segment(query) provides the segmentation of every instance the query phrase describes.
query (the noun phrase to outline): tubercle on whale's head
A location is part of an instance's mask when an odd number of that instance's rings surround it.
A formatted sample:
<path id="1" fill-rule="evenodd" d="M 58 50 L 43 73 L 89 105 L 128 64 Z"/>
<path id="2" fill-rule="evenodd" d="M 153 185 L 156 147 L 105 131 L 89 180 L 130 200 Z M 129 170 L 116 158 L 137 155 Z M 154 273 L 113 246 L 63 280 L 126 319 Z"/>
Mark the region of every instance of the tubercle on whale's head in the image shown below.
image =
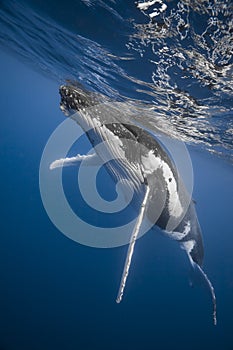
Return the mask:
<path id="1" fill-rule="evenodd" d="M 61 97 L 60 106 L 60 108 L 65 115 L 68 116 L 73 112 L 84 110 L 89 107 L 90 107 L 99 103 L 96 94 L 93 93 L 85 90 L 86 89 L 82 88 L 69 84 L 71 85 L 61 85 L 59 89 L 59 93 Z"/>

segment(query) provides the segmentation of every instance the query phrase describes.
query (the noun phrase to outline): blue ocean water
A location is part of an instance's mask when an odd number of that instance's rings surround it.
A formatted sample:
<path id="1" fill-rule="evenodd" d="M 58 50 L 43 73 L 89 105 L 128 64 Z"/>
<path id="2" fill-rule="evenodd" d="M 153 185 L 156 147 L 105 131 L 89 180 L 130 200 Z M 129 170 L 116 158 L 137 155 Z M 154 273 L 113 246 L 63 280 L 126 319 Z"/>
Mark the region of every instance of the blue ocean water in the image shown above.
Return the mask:
<path id="1" fill-rule="evenodd" d="M 2 122 L 1 133 L 1 255 L 1 328 L 0 349 L 119 349 L 202 349 L 206 348 L 232 350 L 233 299 L 232 210 L 233 187 L 232 182 L 232 137 L 233 133 L 232 104 L 232 3 L 228 1 L 164 1 L 168 7 L 151 21 L 148 10 L 141 12 L 133 1 L 74 1 L 41 3 L 35 0 L 19 1 L 4 1 L 0 2 L 1 85 L 0 92 Z M 65 119 L 59 108 L 59 85 L 67 79 L 77 80 L 90 90 L 124 102 L 137 104 L 170 122 L 175 129 L 168 130 L 174 137 L 186 142 L 192 160 L 194 173 L 194 197 L 205 244 L 204 268 L 215 288 L 217 299 L 218 325 L 213 327 L 211 316 L 211 300 L 208 292 L 200 281 L 195 282 L 192 289 L 189 285 L 190 269 L 188 260 L 176 242 L 150 231 L 137 242 L 124 300 L 118 305 L 115 301 L 127 248 L 99 249 L 87 247 L 70 240 L 57 230 L 48 217 L 42 203 L 39 188 L 39 168 L 41 156 L 46 143 L 54 129 Z M 141 123 L 148 127 L 154 121 L 144 119 Z M 80 152 L 85 150 L 85 142 Z"/>

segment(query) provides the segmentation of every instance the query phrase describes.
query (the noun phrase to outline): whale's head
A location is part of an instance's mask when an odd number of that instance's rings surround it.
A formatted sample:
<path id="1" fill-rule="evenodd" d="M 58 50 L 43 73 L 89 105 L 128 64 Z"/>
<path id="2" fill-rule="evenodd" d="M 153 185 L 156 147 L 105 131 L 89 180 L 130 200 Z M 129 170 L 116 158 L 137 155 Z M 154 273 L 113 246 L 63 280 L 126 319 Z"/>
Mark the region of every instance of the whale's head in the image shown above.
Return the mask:
<path id="1" fill-rule="evenodd" d="M 66 84 L 68 85 L 61 85 L 59 91 L 61 98 L 60 104 L 60 108 L 64 114 L 68 116 L 73 112 L 84 110 L 89 107 L 93 106 L 99 103 L 98 95 L 94 93 L 86 90 L 82 87 L 78 86 L 80 85 Z"/>

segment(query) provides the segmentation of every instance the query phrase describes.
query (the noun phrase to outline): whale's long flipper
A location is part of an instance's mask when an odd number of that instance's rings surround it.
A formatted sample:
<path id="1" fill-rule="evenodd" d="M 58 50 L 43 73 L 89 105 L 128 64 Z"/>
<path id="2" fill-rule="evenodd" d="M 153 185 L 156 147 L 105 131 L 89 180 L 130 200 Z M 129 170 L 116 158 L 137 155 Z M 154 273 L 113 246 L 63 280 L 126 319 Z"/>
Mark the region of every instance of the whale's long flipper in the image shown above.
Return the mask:
<path id="1" fill-rule="evenodd" d="M 79 161 L 80 162 L 84 161 L 86 166 L 94 166 L 102 164 L 100 159 L 97 155 L 96 153 L 92 153 L 88 155 L 83 155 L 77 154 L 76 156 L 72 157 L 68 158 L 70 157 L 63 158 L 53 161 L 50 165 L 50 170 L 54 170 L 52 169 L 63 167 L 76 165 Z"/>
<path id="2" fill-rule="evenodd" d="M 122 299 L 129 271 L 136 241 L 138 236 L 143 219 L 147 204 L 149 196 L 150 191 L 150 187 L 146 183 L 146 190 L 145 195 L 143 201 L 141 205 L 140 212 L 137 219 L 131 238 L 128 249 L 126 259 L 119 289 L 116 301 L 118 303 L 120 303 Z"/>

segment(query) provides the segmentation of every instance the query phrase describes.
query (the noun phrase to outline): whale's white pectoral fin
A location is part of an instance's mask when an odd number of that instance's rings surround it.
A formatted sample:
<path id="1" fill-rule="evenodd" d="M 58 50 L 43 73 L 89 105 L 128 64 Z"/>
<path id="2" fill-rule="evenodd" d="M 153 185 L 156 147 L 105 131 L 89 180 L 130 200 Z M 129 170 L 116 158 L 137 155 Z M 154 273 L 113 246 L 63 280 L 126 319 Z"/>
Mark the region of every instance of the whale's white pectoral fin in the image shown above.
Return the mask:
<path id="1" fill-rule="evenodd" d="M 144 216 L 147 205 L 148 200 L 150 191 L 150 187 L 146 184 L 146 190 L 145 195 L 143 201 L 141 205 L 140 212 L 139 214 L 131 236 L 131 238 L 128 249 L 126 259 L 119 289 L 116 301 L 118 303 L 120 303 L 122 299 L 129 271 L 134 250 L 134 248 L 140 229 Z"/>
<path id="2" fill-rule="evenodd" d="M 92 153 L 88 155 L 82 155 L 78 154 L 74 157 L 71 157 L 63 158 L 53 161 L 50 165 L 50 170 L 57 168 L 69 166 L 73 166 L 80 162 L 84 161 L 84 165 L 87 166 L 94 166 L 101 165 L 102 163 L 99 157 L 96 153 Z"/>

